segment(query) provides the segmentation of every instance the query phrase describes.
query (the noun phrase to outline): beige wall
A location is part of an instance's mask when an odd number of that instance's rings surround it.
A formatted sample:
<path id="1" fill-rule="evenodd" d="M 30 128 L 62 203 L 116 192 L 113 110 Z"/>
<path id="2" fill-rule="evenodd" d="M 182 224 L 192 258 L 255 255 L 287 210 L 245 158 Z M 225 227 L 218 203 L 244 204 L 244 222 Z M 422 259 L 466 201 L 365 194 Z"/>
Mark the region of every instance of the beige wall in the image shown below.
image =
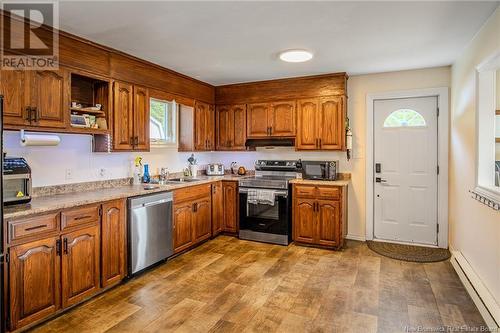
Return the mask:
<path id="1" fill-rule="evenodd" d="M 450 246 L 456 250 L 460 251 L 495 299 L 500 305 L 500 213 L 472 199 L 468 191 L 474 189 L 475 185 L 476 127 L 476 96 L 475 67 L 492 55 L 500 51 L 500 9 L 497 10 L 452 66 L 452 76 L 450 146 L 449 204 L 450 236 Z"/>

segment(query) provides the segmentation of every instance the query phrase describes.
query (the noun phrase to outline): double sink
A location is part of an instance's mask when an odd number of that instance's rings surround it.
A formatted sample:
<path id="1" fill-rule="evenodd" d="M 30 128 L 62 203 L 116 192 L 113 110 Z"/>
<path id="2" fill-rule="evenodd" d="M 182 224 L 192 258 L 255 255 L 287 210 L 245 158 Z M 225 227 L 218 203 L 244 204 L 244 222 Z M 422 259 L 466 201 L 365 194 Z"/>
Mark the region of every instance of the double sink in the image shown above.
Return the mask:
<path id="1" fill-rule="evenodd" d="M 144 187 L 145 190 L 152 190 L 156 189 L 161 185 L 176 184 L 189 183 L 201 181 L 203 179 L 193 178 L 173 178 L 166 181 L 165 181 L 161 184 L 158 182 L 151 183 L 149 184 L 145 184 Z"/>

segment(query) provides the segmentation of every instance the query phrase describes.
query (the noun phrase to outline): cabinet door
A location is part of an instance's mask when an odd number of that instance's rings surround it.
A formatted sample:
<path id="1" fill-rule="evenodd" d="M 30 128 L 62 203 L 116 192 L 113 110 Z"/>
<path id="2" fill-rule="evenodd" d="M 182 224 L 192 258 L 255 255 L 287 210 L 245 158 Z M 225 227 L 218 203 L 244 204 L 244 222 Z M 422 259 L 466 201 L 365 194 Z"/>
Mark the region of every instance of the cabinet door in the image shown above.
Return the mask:
<path id="1" fill-rule="evenodd" d="M 115 82 L 113 92 L 113 146 L 114 150 L 133 150 L 133 141 L 134 137 L 133 128 L 134 117 L 133 110 L 133 87 L 131 84 L 119 82 Z"/>
<path id="2" fill-rule="evenodd" d="M 126 263 L 126 209 L 124 200 L 116 200 L 102 204 L 101 233 L 101 283 L 102 287 L 107 287 L 121 281 L 125 277 Z"/>
<path id="3" fill-rule="evenodd" d="M 344 115 L 345 111 L 344 101 L 344 97 L 340 96 L 335 96 L 331 97 L 326 97 L 320 98 L 320 105 L 318 115 L 318 123 L 320 143 L 320 150 L 340 150 L 344 148 L 345 128 L 345 119 Z"/>
<path id="4" fill-rule="evenodd" d="M 249 104 L 247 107 L 247 137 L 252 138 L 266 137 L 269 136 L 269 127 L 268 120 L 269 104 L 265 103 L 259 103 L 257 104 Z"/>
<path id="5" fill-rule="evenodd" d="M 230 142 L 231 118 L 230 120 L 231 107 L 227 105 L 223 105 L 221 106 L 217 106 L 216 114 L 217 132 L 216 136 L 217 146 L 217 150 L 228 150 L 230 147 Z"/>
<path id="6" fill-rule="evenodd" d="M 134 122 L 133 124 L 135 141 L 134 145 L 134 149 L 137 150 L 149 151 L 150 147 L 149 122 L 150 124 L 150 109 L 149 92 L 147 88 L 136 86 L 134 86 Z"/>
<path id="7" fill-rule="evenodd" d="M 232 123 L 230 144 L 231 146 L 231 150 L 245 150 L 246 148 L 245 144 L 246 140 L 246 105 L 242 104 L 243 105 L 233 105 L 231 109 L 231 113 Z"/>
<path id="8" fill-rule="evenodd" d="M 63 307 L 67 307 L 76 304 L 93 295 L 99 290 L 100 270 L 100 253 L 99 226 L 93 226 L 66 234 L 62 236 L 63 247 L 62 264 L 62 301 Z"/>
<path id="9" fill-rule="evenodd" d="M 59 241 L 59 237 L 53 237 L 42 240 L 32 242 L 10 248 L 10 256 L 11 260 L 9 264 L 10 286 L 10 307 L 11 325 L 10 329 L 14 330 L 55 313 L 60 307 L 60 258 L 58 253 Z"/>
<path id="10" fill-rule="evenodd" d="M 207 114 L 209 111 L 209 104 L 197 101 L 196 100 L 194 111 L 194 149 L 197 151 L 203 151 L 208 150 L 208 141 L 206 128 Z"/>
<path id="11" fill-rule="evenodd" d="M 29 82 L 28 71 L 14 70 L 4 70 L 0 72 L 1 79 L 0 82 L 0 95 L 3 95 L 3 118 L 4 126 L 13 125 L 30 125 L 30 115 L 27 109 L 29 107 L 28 94 Z"/>
<path id="12" fill-rule="evenodd" d="M 173 220 L 173 244 L 174 252 L 177 253 L 189 247 L 193 244 L 193 232 L 192 228 L 193 224 L 193 210 L 191 202 L 185 202 L 174 206 Z"/>
<path id="13" fill-rule="evenodd" d="M 207 140 L 207 150 L 212 151 L 216 150 L 215 149 L 215 107 L 212 105 L 208 105 L 208 108 L 206 109 L 205 116 L 205 136 Z"/>
<path id="14" fill-rule="evenodd" d="M 223 182 L 223 202 L 224 206 L 223 215 L 223 230 L 225 231 L 234 233 L 238 231 L 237 212 L 237 183 L 228 181 L 230 182 Z"/>
<path id="15" fill-rule="evenodd" d="M 297 129 L 296 146 L 298 150 L 313 150 L 318 149 L 319 140 L 318 125 L 317 123 L 318 119 L 318 109 L 319 99 L 303 99 L 297 101 Z"/>
<path id="16" fill-rule="evenodd" d="M 66 97 L 68 90 L 67 88 L 69 80 L 67 71 L 62 69 L 57 71 L 35 71 L 32 73 L 31 92 L 31 106 L 36 108 L 35 117 L 34 121 L 32 125 L 43 127 L 66 127 L 66 115 L 69 114 L 69 103 Z"/>
<path id="17" fill-rule="evenodd" d="M 317 221 L 317 217 L 315 211 L 314 212 L 315 200 L 313 199 L 304 199 L 300 198 L 296 200 L 294 208 L 294 240 L 299 242 L 306 243 L 314 243 L 315 238 Z"/>
<path id="18" fill-rule="evenodd" d="M 339 245 L 340 235 L 340 201 L 320 200 L 318 202 L 319 207 L 318 216 L 318 228 L 317 232 L 318 238 L 318 244 L 326 246 L 333 246 L 335 247 Z"/>
<path id="19" fill-rule="evenodd" d="M 196 243 L 204 240 L 210 238 L 212 233 L 211 230 L 212 229 L 211 218 L 212 211 L 211 210 L 211 197 L 204 197 L 206 198 L 199 199 L 194 202 L 195 207 L 194 220 L 194 242 Z"/>
<path id="20" fill-rule="evenodd" d="M 290 137 L 296 135 L 295 124 L 295 109 L 296 101 L 281 101 L 277 102 L 271 103 L 270 110 L 268 118 L 269 125 L 271 128 L 270 132 L 272 136 L 277 137 Z"/>
<path id="21" fill-rule="evenodd" d="M 222 231 L 223 215 L 223 199 L 222 182 L 219 182 L 212 184 L 212 236 L 216 236 Z"/>

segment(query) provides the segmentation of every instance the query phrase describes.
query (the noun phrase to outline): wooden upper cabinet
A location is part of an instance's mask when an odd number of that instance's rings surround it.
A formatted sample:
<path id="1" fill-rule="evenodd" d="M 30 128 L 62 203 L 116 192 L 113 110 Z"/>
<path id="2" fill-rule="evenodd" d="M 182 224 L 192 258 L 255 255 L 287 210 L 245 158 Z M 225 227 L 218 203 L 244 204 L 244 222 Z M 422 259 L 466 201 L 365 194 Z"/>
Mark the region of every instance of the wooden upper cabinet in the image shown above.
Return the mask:
<path id="1" fill-rule="evenodd" d="M 234 150 L 245 150 L 246 148 L 245 144 L 247 135 L 246 134 L 246 105 L 242 104 L 238 105 L 233 105 L 231 109 L 231 134 L 234 133 L 230 139 L 231 149 Z"/>
<path id="2" fill-rule="evenodd" d="M 222 185 L 223 187 L 223 200 L 224 204 L 223 215 L 223 230 L 225 231 L 234 233 L 238 231 L 238 221 L 237 217 L 238 211 L 238 196 L 237 183 L 230 181 L 223 181 Z"/>
<path id="3" fill-rule="evenodd" d="M 344 96 L 333 96 L 329 97 L 324 97 L 309 99 L 302 99 L 297 101 L 297 115 L 298 123 L 296 145 L 297 150 L 341 150 L 345 149 L 345 121 L 346 105 Z"/>
<path id="4" fill-rule="evenodd" d="M 297 130 L 296 145 L 297 149 L 306 150 L 315 150 L 319 148 L 318 131 L 318 116 L 319 100 L 316 98 L 312 99 L 303 99 L 297 101 L 297 119 L 298 125 Z"/>
<path id="5" fill-rule="evenodd" d="M 211 207 L 211 200 L 210 196 L 198 200 L 193 203 L 195 208 L 194 220 L 194 229 L 193 227 L 194 234 L 193 238 L 195 243 L 202 241 L 211 237 L 212 232 L 211 215 L 212 214 Z"/>
<path id="6" fill-rule="evenodd" d="M 258 103 L 254 104 L 247 104 L 247 138 L 260 138 L 269 136 L 269 121 L 268 123 L 269 103 Z"/>
<path id="7" fill-rule="evenodd" d="M 133 85 L 126 83 L 115 81 L 113 89 L 113 146 L 114 150 L 133 150 L 133 142 L 134 138 L 133 127 L 134 116 L 133 111 Z"/>
<path id="8" fill-rule="evenodd" d="M 320 97 L 318 117 L 318 130 L 320 142 L 319 143 L 321 150 L 340 150 L 345 148 L 345 98 L 342 96 L 335 96 L 331 97 Z"/>
<path id="9" fill-rule="evenodd" d="M 217 150 L 245 150 L 246 148 L 245 144 L 246 138 L 246 105 L 227 105 L 217 106 L 216 116 Z"/>
<path id="10" fill-rule="evenodd" d="M 149 130 L 150 116 L 150 105 L 149 92 L 147 88 L 142 87 L 138 86 L 134 86 L 134 121 L 133 125 L 134 139 L 135 140 L 133 145 L 135 150 L 140 150 L 149 151 L 150 147 L 150 134 Z"/>
<path id="11" fill-rule="evenodd" d="M 29 125 L 30 123 L 29 105 L 29 80 L 28 71 L 16 70 L 2 70 L 0 73 L 1 78 L 0 83 L 0 95 L 3 95 L 3 120 L 4 126 L 13 125 Z"/>
<path id="12" fill-rule="evenodd" d="M 56 312 L 60 307 L 60 260 L 58 252 L 59 244 L 59 237 L 54 237 L 36 241 L 10 248 L 10 259 L 9 270 L 10 282 L 9 286 L 10 290 L 10 316 L 11 320 L 10 329 L 14 330 L 48 316 Z"/>
<path id="13" fill-rule="evenodd" d="M 319 245 L 334 247 L 339 246 L 340 232 L 340 227 L 341 223 L 340 218 L 340 205 L 341 205 L 340 201 L 323 200 L 319 200 L 318 203 L 318 237 L 317 241 Z"/>
<path id="14" fill-rule="evenodd" d="M 203 102 L 196 101 L 194 109 L 194 151 L 206 151 L 215 150 L 215 111 L 214 106 Z"/>
<path id="15" fill-rule="evenodd" d="M 280 101 L 278 102 L 274 102 L 270 104 L 270 108 L 268 114 L 268 121 L 270 128 L 270 135 L 274 137 L 290 137 L 295 136 L 295 109 L 296 101 Z"/>
<path id="16" fill-rule="evenodd" d="M 216 111 L 216 125 L 217 129 L 216 142 L 217 140 L 216 146 L 217 150 L 225 150 L 230 148 L 230 143 L 231 121 L 230 115 L 231 106 L 225 105 L 217 106 Z"/>
<path id="17" fill-rule="evenodd" d="M 222 232 L 223 213 L 223 209 L 224 205 L 223 199 L 222 182 L 219 182 L 212 184 L 212 236 L 215 236 L 221 232 Z"/>
<path id="18" fill-rule="evenodd" d="M 193 214 L 192 210 L 193 210 L 191 202 L 185 202 L 180 204 L 174 204 L 173 219 L 173 248 L 175 253 L 181 252 L 185 249 L 189 248 L 193 243 Z"/>
<path id="19" fill-rule="evenodd" d="M 62 262 L 62 278 L 61 282 L 62 290 L 62 302 L 64 308 L 78 303 L 94 294 L 99 290 L 100 272 L 100 256 L 99 225 L 90 227 L 66 234 L 62 236 L 63 247 Z"/>
<path id="20" fill-rule="evenodd" d="M 294 240 L 305 243 L 314 243 L 315 238 L 317 221 L 314 209 L 315 201 L 314 199 L 298 199 L 295 205 L 294 220 Z"/>
<path id="21" fill-rule="evenodd" d="M 125 277 L 126 271 L 126 209 L 125 200 L 115 200 L 102 204 L 101 233 L 101 284 L 103 288 L 118 283 Z"/>
<path id="22" fill-rule="evenodd" d="M 67 96 L 68 92 L 69 72 L 64 69 L 56 71 L 36 71 L 32 74 L 31 93 L 31 105 L 36 109 L 34 122 L 36 126 L 45 127 L 66 127 L 66 115 L 69 114 L 69 101 Z"/>

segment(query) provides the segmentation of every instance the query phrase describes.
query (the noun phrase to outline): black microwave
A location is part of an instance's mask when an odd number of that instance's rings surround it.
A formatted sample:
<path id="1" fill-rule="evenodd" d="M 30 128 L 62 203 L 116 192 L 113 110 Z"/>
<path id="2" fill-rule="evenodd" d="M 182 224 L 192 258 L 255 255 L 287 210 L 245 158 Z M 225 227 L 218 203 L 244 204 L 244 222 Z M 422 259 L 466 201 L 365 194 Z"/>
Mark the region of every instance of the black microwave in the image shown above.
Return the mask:
<path id="1" fill-rule="evenodd" d="M 300 161 L 301 165 L 302 173 L 302 177 L 305 179 L 330 180 L 336 180 L 338 172 L 339 166 L 339 161 Z"/>

